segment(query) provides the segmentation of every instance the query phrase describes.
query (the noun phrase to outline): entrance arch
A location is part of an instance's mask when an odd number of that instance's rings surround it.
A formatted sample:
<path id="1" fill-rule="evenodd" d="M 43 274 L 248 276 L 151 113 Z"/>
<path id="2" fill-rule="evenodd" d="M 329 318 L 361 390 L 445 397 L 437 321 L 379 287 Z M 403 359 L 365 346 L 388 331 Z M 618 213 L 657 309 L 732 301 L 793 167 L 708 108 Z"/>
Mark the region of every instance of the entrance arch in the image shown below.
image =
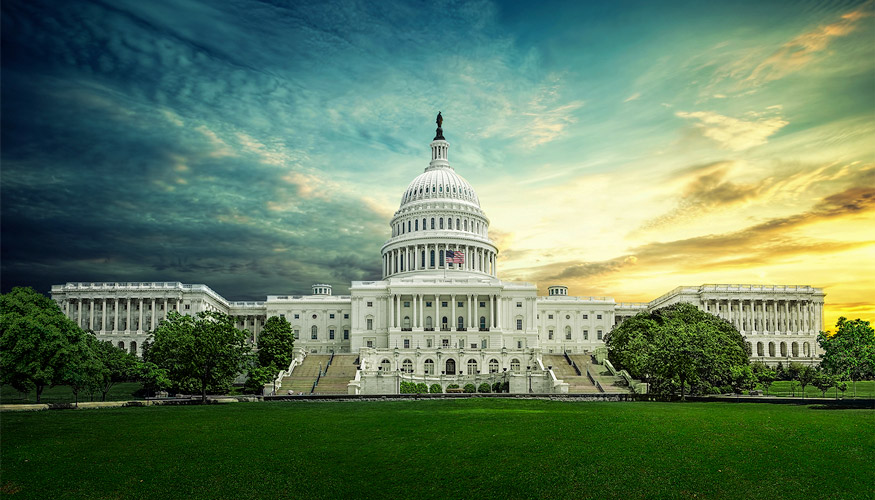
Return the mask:
<path id="1" fill-rule="evenodd" d="M 446 370 L 445 370 L 447 375 L 455 375 L 456 371 L 456 363 L 454 359 L 448 359 L 446 362 L 445 366 Z"/>

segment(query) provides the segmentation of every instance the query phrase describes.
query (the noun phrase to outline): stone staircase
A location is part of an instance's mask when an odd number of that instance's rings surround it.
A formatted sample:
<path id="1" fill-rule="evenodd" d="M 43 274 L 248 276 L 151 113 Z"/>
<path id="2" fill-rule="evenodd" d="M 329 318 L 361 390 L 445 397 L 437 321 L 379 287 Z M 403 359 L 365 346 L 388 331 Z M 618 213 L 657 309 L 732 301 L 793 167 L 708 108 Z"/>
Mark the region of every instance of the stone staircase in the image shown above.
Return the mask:
<path id="1" fill-rule="evenodd" d="M 589 381 L 586 375 L 587 368 L 593 377 L 599 383 L 606 392 L 629 392 L 630 390 L 623 378 L 618 376 L 612 376 L 606 367 L 595 363 L 590 354 L 571 354 L 570 358 L 577 364 L 584 376 Z"/>
<path id="2" fill-rule="evenodd" d="M 355 377 L 357 366 L 355 362 L 359 355 L 356 354 L 335 354 L 334 358 L 326 373 L 320 379 L 314 391 L 315 394 L 348 394 L 347 384 Z"/>
<path id="3" fill-rule="evenodd" d="M 327 365 L 330 355 L 319 355 L 311 354 L 306 356 L 301 364 L 295 367 L 291 375 L 283 378 L 281 386 L 277 391 L 277 395 L 288 395 L 290 390 L 294 394 L 302 393 L 305 394 L 310 394 L 313 384 L 316 380 L 320 371 Z"/>
<path id="4" fill-rule="evenodd" d="M 543 355 L 542 360 L 545 366 L 552 366 L 557 378 L 568 384 L 568 394 L 592 393 L 596 393 L 600 392 L 596 386 L 592 383 L 586 375 L 585 367 L 580 360 L 574 359 L 573 355 L 571 356 L 573 360 L 581 370 L 581 375 L 578 375 L 573 366 L 568 363 L 564 355 Z M 579 355 L 582 359 L 584 355 Z M 589 356 L 584 357 L 589 358 Z"/>

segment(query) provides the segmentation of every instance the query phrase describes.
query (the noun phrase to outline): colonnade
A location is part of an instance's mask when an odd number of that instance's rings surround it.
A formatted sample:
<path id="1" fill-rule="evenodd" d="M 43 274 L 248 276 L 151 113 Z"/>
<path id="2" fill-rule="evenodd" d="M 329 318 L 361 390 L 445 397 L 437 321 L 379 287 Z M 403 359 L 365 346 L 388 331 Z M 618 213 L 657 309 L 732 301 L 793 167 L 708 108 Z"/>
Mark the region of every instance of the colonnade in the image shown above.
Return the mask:
<path id="1" fill-rule="evenodd" d="M 730 321 L 741 333 L 768 334 L 818 333 L 822 327 L 822 304 L 807 300 L 803 300 L 760 298 L 746 298 L 742 299 L 703 299 L 702 307 L 708 312 Z"/>
<path id="2" fill-rule="evenodd" d="M 496 252 L 480 246 L 439 243 L 431 244 L 417 244 L 395 248 L 384 253 L 382 265 L 383 278 L 397 273 L 418 270 L 453 269 L 484 272 L 492 276 L 496 276 Z M 460 264 L 449 264 L 445 262 L 445 254 L 446 250 L 461 251 L 464 255 L 464 262 Z"/>
<path id="3" fill-rule="evenodd" d="M 170 310 L 181 312 L 182 300 L 178 298 L 136 297 L 114 298 L 72 298 L 64 301 L 63 308 L 65 315 L 85 329 L 97 332 L 123 332 L 127 331 L 142 332 L 153 330 L 161 320 L 166 319 L 167 315 Z M 162 306 L 159 314 L 158 305 Z M 149 327 L 144 328 L 147 322 Z"/>
<path id="4" fill-rule="evenodd" d="M 404 294 L 410 299 L 409 316 L 403 316 L 403 303 L 409 300 L 402 300 L 402 294 L 391 294 L 389 298 L 389 328 L 396 328 L 424 330 L 433 329 L 444 331 L 458 330 L 457 302 L 464 300 L 463 330 L 476 330 L 480 328 L 479 320 L 482 315 L 485 319 L 485 326 L 486 330 L 502 328 L 501 316 L 503 309 L 501 297 L 497 294 L 457 294 L 435 295 L 417 294 Z M 488 304 L 483 310 L 478 306 L 482 298 L 488 298 Z M 443 297 L 448 298 L 449 306 L 442 307 L 441 303 Z M 443 323 L 442 318 L 449 313 L 446 327 Z M 402 321 L 405 317 L 410 318 L 409 325 Z M 433 318 L 430 327 L 427 320 L 429 317 Z M 427 302 L 432 302 L 431 306 L 427 307 Z"/>

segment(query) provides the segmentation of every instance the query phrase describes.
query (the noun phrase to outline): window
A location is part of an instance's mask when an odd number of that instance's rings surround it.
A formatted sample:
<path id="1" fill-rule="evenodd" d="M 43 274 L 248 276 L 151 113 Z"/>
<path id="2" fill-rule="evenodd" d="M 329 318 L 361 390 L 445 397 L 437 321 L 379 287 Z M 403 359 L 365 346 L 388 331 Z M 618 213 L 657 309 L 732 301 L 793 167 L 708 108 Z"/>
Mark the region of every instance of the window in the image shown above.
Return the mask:
<path id="1" fill-rule="evenodd" d="M 435 219 L 431 217 L 430 226 L 431 229 L 435 229 Z"/>
<path id="2" fill-rule="evenodd" d="M 441 306 L 442 307 L 446 307 L 448 306 L 448 302 L 446 301 L 442 301 Z"/>
<path id="3" fill-rule="evenodd" d="M 344 319 L 349 319 L 349 314 L 347 313 L 344 314 Z"/>
<path id="4" fill-rule="evenodd" d="M 427 307 L 432 307 L 432 303 L 431 301 L 427 301 L 425 302 L 426 306 Z"/>
<path id="5" fill-rule="evenodd" d="M 407 223 L 407 231 L 410 232 L 411 230 L 411 223 L 409 220 Z"/>
<path id="6" fill-rule="evenodd" d="M 488 347 L 488 340 L 484 338 L 485 339 L 481 339 L 481 349 L 487 349 Z"/>
<path id="7" fill-rule="evenodd" d="M 280 317 L 284 319 L 285 317 L 285 315 L 286 314 L 282 313 L 281 312 Z"/>
<path id="8" fill-rule="evenodd" d="M 602 319 L 602 315 L 600 314 L 598 314 L 597 317 L 597 319 L 601 320 Z"/>
<path id="9" fill-rule="evenodd" d="M 442 340 L 442 347 L 444 348 L 448 348 L 449 346 L 449 339 L 445 338 L 443 339 Z"/>
<path id="10" fill-rule="evenodd" d="M 480 301 L 479 303 L 479 307 L 483 308 L 484 306 L 485 308 L 485 303 L 484 301 Z"/>
<path id="11" fill-rule="evenodd" d="M 189 310 L 190 308 L 190 304 L 185 304 L 184 309 Z"/>
<path id="12" fill-rule="evenodd" d="M 583 319 L 588 319 L 588 314 L 583 314 Z"/>
<path id="13" fill-rule="evenodd" d="M 566 340 L 571 340 L 572 338 L 571 326 L 570 328 L 568 325 L 565 329 L 565 336 Z"/>
<path id="14" fill-rule="evenodd" d="M 554 336 L 554 330 L 550 329 L 549 331 L 548 329 L 548 338 L 549 340 L 553 340 Z"/>
<path id="15" fill-rule="evenodd" d="M 349 331 L 348 329 L 344 329 L 343 338 L 343 340 L 349 340 Z"/>
<path id="16" fill-rule="evenodd" d="M 427 348 L 429 348 L 429 349 L 433 347 L 433 339 L 429 338 L 427 339 L 426 340 Z"/>
<path id="17" fill-rule="evenodd" d="M 549 314 L 548 317 L 548 319 L 552 319 L 551 320 L 553 319 L 553 315 L 551 314 Z"/>
<path id="18" fill-rule="evenodd" d="M 453 222 L 451 218 L 449 219 L 448 220 L 448 229 L 452 230 L 453 228 Z"/>
<path id="19" fill-rule="evenodd" d="M 445 219 L 441 218 L 439 220 L 439 228 L 442 229 L 444 228 L 444 220 Z"/>
<path id="20" fill-rule="evenodd" d="M 583 330 L 583 338 L 584 340 L 588 340 L 588 330 L 584 329 L 586 330 Z"/>
<path id="21" fill-rule="evenodd" d="M 420 221 L 416 220 L 414 226 L 414 230 L 417 231 L 419 230 L 419 222 Z"/>
<path id="22" fill-rule="evenodd" d="M 294 332 L 294 337 L 295 339 L 299 339 L 300 334 L 300 330 L 299 329 L 295 329 Z"/>
<path id="23" fill-rule="evenodd" d="M 461 307 L 460 308 L 464 307 L 464 303 L 462 301 L 458 301 L 457 303 L 457 307 Z"/>
<path id="24" fill-rule="evenodd" d="M 493 358 L 489 360 L 489 373 L 497 373 L 499 370 L 499 364 L 497 360 Z"/>
<path id="25" fill-rule="evenodd" d="M 523 347 L 523 342 L 522 340 L 518 340 L 517 343 L 517 347 L 518 349 L 522 349 Z"/>
<path id="26" fill-rule="evenodd" d="M 434 374 L 434 361 L 430 358 L 425 360 L 424 365 L 424 372 L 426 375 L 430 375 Z"/>
<path id="27" fill-rule="evenodd" d="M 387 359 L 383 359 L 381 362 L 380 367 L 379 367 L 381 371 L 386 372 L 390 371 L 391 369 L 391 362 Z"/>
<path id="28" fill-rule="evenodd" d="M 435 267 L 435 252 L 436 251 L 432 250 L 430 252 L 430 267 Z"/>
<path id="29" fill-rule="evenodd" d="M 329 316 L 330 319 L 334 319 L 335 318 L 335 314 L 334 313 L 330 313 Z"/>
<path id="30" fill-rule="evenodd" d="M 516 307 L 521 308 L 522 306 L 522 302 L 517 302 L 516 305 Z"/>
<path id="31" fill-rule="evenodd" d="M 367 301 L 367 307 L 373 307 L 373 302 L 371 301 Z"/>
<path id="32" fill-rule="evenodd" d="M 515 372 L 519 372 L 520 370 L 520 361 L 515 358 L 511 360 L 510 367 L 511 371 Z"/>
<path id="33" fill-rule="evenodd" d="M 317 339 L 318 337 L 317 338 L 318 329 L 316 325 L 313 325 L 311 328 L 311 339 Z"/>
<path id="34" fill-rule="evenodd" d="M 570 319 L 570 315 L 566 315 L 566 320 L 569 320 Z"/>
<path id="35" fill-rule="evenodd" d="M 517 319 L 516 322 L 516 330 L 521 331 L 522 329 L 522 319 Z"/>
<path id="36" fill-rule="evenodd" d="M 404 339 L 403 342 L 403 346 L 405 349 L 409 349 L 410 347 L 410 339 Z"/>
<path id="37" fill-rule="evenodd" d="M 367 330 L 373 330 L 373 320 L 372 318 L 368 318 L 367 321 Z"/>
<path id="38" fill-rule="evenodd" d="M 410 307 L 410 301 L 404 301 L 403 306 L 404 307 Z"/>
<path id="39" fill-rule="evenodd" d="M 375 347 L 374 346 L 374 341 L 369 339 L 369 340 L 366 341 L 366 347 L 371 348 Z"/>
<path id="40" fill-rule="evenodd" d="M 335 338 L 335 331 L 334 329 L 330 329 L 329 332 L 329 340 L 334 340 Z"/>
<path id="41" fill-rule="evenodd" d="M 459 316 L 457 320 L 457 326 L 458 330 L 464 330 L 464 318 L 463 316 Z"/>
<path id="42" fill-rule="evenodd" d="M 602 340 L 603 338 L 603 331 L 601 330 L 597 330 L 597 338 L 598 340 Z"/>
<path id="43" fill-rule="evenodd" d="M 474 359 L 470 359 L 467 363 L 467 374 L 470 375 L 474 375 L 478 373 L 477 361 Z"/>
<path id="44" fill-rule="evenodd" d="M 482 331 L 486 331 L 487 327 L 486 326 L 486 320 L 485 316 L 481 316 L 479 320 L 480 328 Z"/>
<path id="45" fill-rule="evenodd" d="M 312 319 L 317 319 L 317 315 L 315 314 L 313 314 L 312 317 Z"/>
<path id="46" fill-rule="evenodd" d="M 294 314 L 294 319 L 300 319 L 300 315 L 298 314 Z"/>

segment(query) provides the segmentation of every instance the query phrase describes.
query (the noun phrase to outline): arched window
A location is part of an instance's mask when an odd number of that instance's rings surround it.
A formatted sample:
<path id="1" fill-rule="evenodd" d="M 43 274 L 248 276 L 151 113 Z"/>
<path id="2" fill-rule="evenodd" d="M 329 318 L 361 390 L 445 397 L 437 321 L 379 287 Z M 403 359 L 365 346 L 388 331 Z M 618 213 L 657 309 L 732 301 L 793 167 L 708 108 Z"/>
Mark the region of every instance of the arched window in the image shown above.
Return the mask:
<path id="1" fill-rule="evenodd" d="M 424 218 L 422 220 L 422 229 L 425 230 L 427 229 L 427 220 L 428 219 Z"/>
<path id="2" fill-rule="evenodd" d="M 764 356 L 764 345 L 762 342 L 758 342 L 757 345 L 757 356 L 762 357 Z"/>
<path id="3" fill-rule="evenodd" d="M 510 367 L 511 371 L 515 372 L 519 372 L 520 370 L 520 361 L 515 358 L 511 360 Z"/>
<path id="4" fill-rule="evenodd" d="M 448 229 L 453 229 L 453 220 L 450 218 L 448 218 Z"/>
<path id="5" fill-rule="evenodd" d="M 457 327 L 459 331 L 465 330 L 464 329 L 464 318 L 463 316 L 459 316 L 457 320 Z"/>
<path id="6" fill-rule="evenodd" d="M 481 316 L 479 320 L 480 326 L 480 330 L 482 331 L 486 331 L 487 329 L 486 324 L 486 320 L 485 316 Z"/>
<path id="7" fill-rule="evenodd" d="M 768 347 L 768 352 L 770 357 L 775 357 L 775 346 L 774 342 L 769 342 Z"/>
<path id="8" fill-rule="evenodd" d="M 426 251 L 422 249 L 421 254 L 420 267 L 424 267 L 424 264 L 426 260 Z"/>
<path id="9" fill-rule="evenodd" d="M 566 326 L 565 329 L 565 339 L 568 340 L 572 340 L 572 333 L 571 328 L 570 326 Z"/>
<path id="10" fill-rule="evenodd" d="M 781 342 L 780 345 L 780 353 L 781 357 L 786 357 L 787 355 L 787 347 L 786 342 Z"/>
<path id="11" fill-rule="evenodd" d="M 442 319 L 441 324 L 441 329 L 449 332 L 448 319 L 445 315 Z"/>
<path id="12" fill-rule="evenodd" d="M 381 361 L 380 368 L 379 366 L 381 372 L 387 372 L 391 371 L 391 363 L 389 359 L 384 359 Z"/>
<path id="13" fill-rule="evenodd" d="M 124 350 L 125 349 L 125 345 L 123 341 L 119 341 L 118 344 L 118 348 L 122 350 Z"/>
<path id="14" fill-rule="evenodd" d="M 417 219 L 414 224 L 414 230 L 417 231 L 419 230 L 419 223 L 418 219 Z"/>
<path id="15" fill-rule="evenodd" d="M 136 341 L 132 341 L 130 345 L 130 353 L 136 355 L 137 353 L 137 343 Z"/>
<path id="16" fill-rule="evenodd" d="M 433 218 L 431 218 L 430 225 L 430 229 L 435 229 L 435 219 Z"/>
<path id="17" fill-rule="evenodd" d="M 413 365 L 411 360 L 409 359 L 405 359 L 402 363 L 402 372 L 409 373 L 413 373 Z"/>
<path id="18" fill-rule="evenodd" d="M 425 321 L 425 328 L 427 329 L 431 329 L 433 328 L 432 321 L 432 317 L 430 316 L 426 316 Z"/>
<path id="19" fill-rule="evenodd" d="M 467 374 L 470 375 L 476 375 L 478 372 L 477 361 L 474 359 L 469 359 L 467 363 Z"/>
<path id="20" fill-rule="evenodd" d="M 441 218 L 439 220 L 439 228 L 442 229 L 444 228 L 444 220 L 445 219 Z"/>
<path id="21" fill-rule="evenodd" d="M 468 231 L 468 222 L 467 218 L 464 222 L 464 230 L 467 231 Z"/>
<path id="22" fill-rule="evenodd" d="M 440 267 L 444 267 L 445 265 L 445 263 L 444 250 L 439 250 L 439 258 L 438 262 L 440 265 Z"/>
<path id="23" fill-rule="evenodd" d="M 400 255 L 400 270 L 403 271 L 404 271 L 404 254 Z"/>
<path id="24" fill-rule="evenodd" d="M 424 365 L 424 371 L 425 375 L 433 375 L 434 373 L 434 361 L 430 358 L 425 360 Z"/>
<path id="25" fill-rule="evenodd" d="M 799 355 L 799 347 L 797 342 L 793 342 L 791 345 L 791 350 L 793 358 L 794 357 L 798 357 Z"/>
<path id="26" fill-rule="evenodd" d="M 408 220 L 407 225 L 407 231 L 410 232 L 411 230 L 411 221 Z"/>
<path id="27" fill-rule="evenodd" d="M 318 337 L 318 329 L 316 325 L 313 325 L 311 328 L 311 339 L 316 340 Z"/>
<path id="28" fill-rule="evenodd" d="M 454 375 L 456 372 L 456 364 L 454 360 L 449 358 L 446 362 L 445 366 L 446 370 L 445 370 L 447 375 Z"/>
<path id="29" fill-rule="evenodd" d="M 803 355 L 806 357 L 811 357 L 810 346 L 809 342 L 804 342 L 803 345 Z"/>
<path id="30" fill-rule="evenodd" d="M 430 252 L 430 267 L 435 267 L 435 252 L 436 251 L 432 250 Z"/>
<path id="31" fill-rule="evenodd" d="M 411 321 L 409 316 L 405 316 L 403 319 L 403 323 L 402 325 L 404 329 L 408 329 L 408 331 L 411 327 Z"/>
<path id="32" fill-rule="evenodd" d="M 497 373 L 499 370 L 499 364 L 497 360 L 493 358 L 489 360 L 489 373 Z"/>

